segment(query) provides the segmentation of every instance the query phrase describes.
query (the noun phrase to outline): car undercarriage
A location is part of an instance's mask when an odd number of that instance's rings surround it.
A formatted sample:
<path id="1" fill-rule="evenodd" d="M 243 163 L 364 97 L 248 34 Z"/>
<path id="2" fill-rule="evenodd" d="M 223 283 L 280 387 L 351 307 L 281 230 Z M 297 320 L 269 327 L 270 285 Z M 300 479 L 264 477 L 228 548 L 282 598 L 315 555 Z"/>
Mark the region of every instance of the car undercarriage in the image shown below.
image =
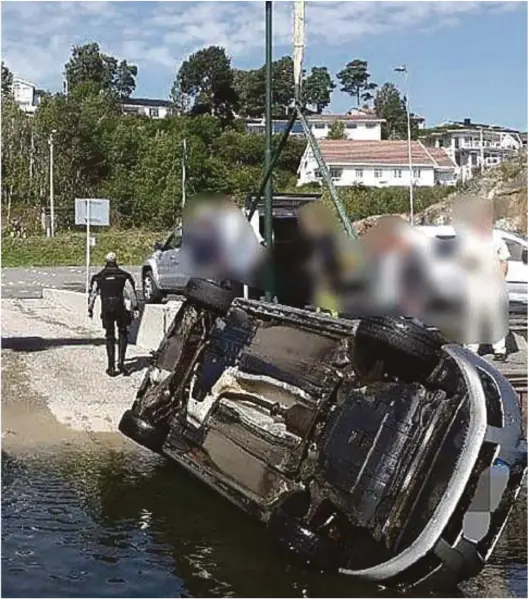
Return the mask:
<path id="1" fill-rule="evenodd" d="M 271 303 L 233 298 L 229 291 L 211 282 L 191 278 L 184 303 L 155 354 L 132 407 L 122 416 L 120 430 L 138 443 L 180 464 L 223 496 L 263 522 L 277 542 L 299 560 L 323 571 L 336 571 L 392 586 L 453 585 L 478 573 L 488 559 L 521 486 L 526 466 L 526 444 L 522 437 L 519 401 L 511 386 L 492 366 L 411 319 L 382 317 L 347 320 Z"/>

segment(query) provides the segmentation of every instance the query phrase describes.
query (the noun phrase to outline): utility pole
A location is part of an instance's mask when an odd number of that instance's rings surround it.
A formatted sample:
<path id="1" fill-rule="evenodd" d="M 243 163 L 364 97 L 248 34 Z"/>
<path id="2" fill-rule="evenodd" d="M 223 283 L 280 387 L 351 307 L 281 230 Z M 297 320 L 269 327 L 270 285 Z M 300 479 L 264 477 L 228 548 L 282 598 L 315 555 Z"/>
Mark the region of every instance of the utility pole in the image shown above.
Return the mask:
<path id="1" fill-rule="evenodd" d="M 412 156 L 411 124 L 410 99 L 410 86 L 408 69 L 406 65 L 403 65 L 394 69 L 397 72 L 404 74 L 406 85 L 406 98 L 407 120 L 407 130 L 408 152 L 409 180 L 409 192 L 410 214 L 410 222 L 411 226 L 414 225 L 414 204 L 413 181 Z"/>
<path id="2" fill-rule="evenodd" d="M 49 163 L 50 167 L 49 178 L 50 211 L 50 227 L 51 237 L 54 237 L 55 233 L 55 220 L 54 197 L 54 156 L 53 135 L 57 132 L 54 128 L 49 135 L 48 143 L 50 150 L 50 158 Z"/>
<path id="3" fill-rule="evenodd" d="M 483 130 L 481 126 L 480 131 L 480 138 L 479 142 L 480 148 L 480 169 L 481 175 L 484 171 L 484 151 L 483 134 Z"/>
<path id="4" fill-rule="evenodd" d="M 34 156 L 34 139 L 33 124 L 31 124 L 31 138 L 30 151 L 29 172 L 29 178 L 31 184 L 33 178 Z"/>
<path id="5" fill-rule="evenodd" d="M 186 173 L 187 153 L 187 149 L 186 140 L 184 137 L 183 141 L 183 145 L 182 168 L 182 220 L 183 218 L 183 210 L 185 206 L 186 200 Z"/>
<path id="6" fill-rule="evenodd" d="M 266 76 L 265 99 L 265 115 L 266 119 L 265 126 L 265 171 L 267 172 L 271 165 L 272 153 L 272 43 L 272 2 L 267 0 L 265 4 L 265 72 Z M 271 251 L 273 241 L 272 218 L 272 177 L 271 173 L 267 180 L 265 188 L 265 240 L 268 251 Z M 273 279 L 271 270 L 268 274 L 268 283 L 266 286 L 266 300 L 271 301 L 273 297 L 273 293 L 270 285 Z"/>

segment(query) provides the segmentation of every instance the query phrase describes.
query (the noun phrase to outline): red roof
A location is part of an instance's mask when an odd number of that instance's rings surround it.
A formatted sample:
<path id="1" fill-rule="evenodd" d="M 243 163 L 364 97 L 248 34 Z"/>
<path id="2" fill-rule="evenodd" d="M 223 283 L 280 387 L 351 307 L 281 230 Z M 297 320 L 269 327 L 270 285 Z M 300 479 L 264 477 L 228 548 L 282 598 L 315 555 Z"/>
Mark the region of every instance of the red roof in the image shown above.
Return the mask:
<path id="1" fill-rule="evenodd" d="M 407 166 L 409 161 L 408 142 L 388 140 L 375 141 L 337 140 L 320 140 L 319 144 L 321 152 L 327 164 L 331 165 L 362 164 Z M 455 164 L 447 154 L 443 148 L 425 148 L 420 142 L 412 141 L 412 163 L 416 166 L 448 167 L 455 168 Z"/>
<path id="2" fill-rule="evenodd" d="M 318 114 L 310 115 L 307 120 L 312 121 L 327 122 L 342 121 L 346 122 L 349 121 L 358 121 L 377 122 L 381 123 L 384 122 L 384 119 L 380 118 L 374 113 L 358 112 L 359 113 L 347 114 Z"/>

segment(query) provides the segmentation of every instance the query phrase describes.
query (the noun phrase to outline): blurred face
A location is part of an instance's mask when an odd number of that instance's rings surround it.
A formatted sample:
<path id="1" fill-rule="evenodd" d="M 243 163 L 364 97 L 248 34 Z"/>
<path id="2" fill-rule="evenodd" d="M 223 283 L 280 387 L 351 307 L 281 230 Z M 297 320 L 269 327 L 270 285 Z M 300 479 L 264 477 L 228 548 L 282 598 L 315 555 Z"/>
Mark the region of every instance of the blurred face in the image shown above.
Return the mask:
<path id="1" fill-rule="evenodd" d="M 493 215 L 491 210 L 485 209 L 479 209 L 475 214 L 473 220 L 473 226 L 478 232 L 483 233 L 488 233 L 492 231 L 493 225 Z"/>

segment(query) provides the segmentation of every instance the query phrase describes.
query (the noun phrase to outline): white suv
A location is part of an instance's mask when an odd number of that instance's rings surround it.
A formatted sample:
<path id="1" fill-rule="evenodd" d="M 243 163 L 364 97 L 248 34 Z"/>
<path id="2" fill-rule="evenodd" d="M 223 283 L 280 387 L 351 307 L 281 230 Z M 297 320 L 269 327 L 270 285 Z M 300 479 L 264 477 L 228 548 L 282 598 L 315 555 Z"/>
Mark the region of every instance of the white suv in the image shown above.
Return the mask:
<path id="1" fill-rule="evenodd" d="M 496 229 L 494 232 L 503 239 L 507 246 L 511 256 L 508 262 L 508 272 L 506 278 L 508 288 L 509 300 L 511 304 L 519 303 L 528 304 L 528 239 L 524 237 L 511 232 Z M 415 228 L 430 237 L 434 237 L 438 239 L 451 239 L 456 237 L 456 231 L 451 225 L 434 226 L 418 226 Z"/>

